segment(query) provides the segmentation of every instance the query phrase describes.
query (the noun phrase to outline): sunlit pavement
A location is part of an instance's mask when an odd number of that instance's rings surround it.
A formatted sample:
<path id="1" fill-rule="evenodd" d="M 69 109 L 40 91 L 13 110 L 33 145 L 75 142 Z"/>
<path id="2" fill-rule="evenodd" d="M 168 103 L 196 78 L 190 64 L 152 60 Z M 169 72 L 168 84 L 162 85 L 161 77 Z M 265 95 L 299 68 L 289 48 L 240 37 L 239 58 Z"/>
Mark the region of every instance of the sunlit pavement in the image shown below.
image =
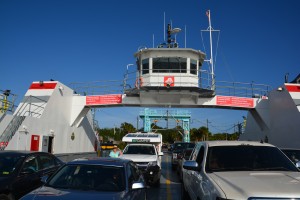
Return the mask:
<path id="1" fill-rule="evenodd" d="M 147 191 L 147 196 L 149 200 L 156 200 L 160 199 L 169 200 L 181 200 L 181 182 L 180 182 L 177 174 L 176 171 L 171 169 L 171 154 L 166 151 L 164 151 L 164 155 L 162 158 L 162 172 L 160 181 L 160 185 L 159 187 L 151 186 Z"/>

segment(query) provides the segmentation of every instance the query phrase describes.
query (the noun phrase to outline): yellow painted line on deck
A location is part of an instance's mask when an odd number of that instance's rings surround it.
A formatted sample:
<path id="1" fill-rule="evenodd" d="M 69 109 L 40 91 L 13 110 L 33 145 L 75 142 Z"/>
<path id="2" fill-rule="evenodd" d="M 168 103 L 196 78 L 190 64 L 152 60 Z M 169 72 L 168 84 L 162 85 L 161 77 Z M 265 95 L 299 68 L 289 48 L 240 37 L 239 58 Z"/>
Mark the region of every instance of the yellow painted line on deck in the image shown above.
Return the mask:
<path id="1" fill-rule="evenodd" d="M 169 164 L 167 168 L 166 179 L 166 183 L 167 189 L 166 187 L 167 191 L 167 200 L 171 200 L 172 199 L 171 188 L 171 181 L 169 180 L 170 178 L 170 166 Z M 167 160 L 166 164 L 167 163 L 169 163 L 169 156 L 166 156 Z"/>

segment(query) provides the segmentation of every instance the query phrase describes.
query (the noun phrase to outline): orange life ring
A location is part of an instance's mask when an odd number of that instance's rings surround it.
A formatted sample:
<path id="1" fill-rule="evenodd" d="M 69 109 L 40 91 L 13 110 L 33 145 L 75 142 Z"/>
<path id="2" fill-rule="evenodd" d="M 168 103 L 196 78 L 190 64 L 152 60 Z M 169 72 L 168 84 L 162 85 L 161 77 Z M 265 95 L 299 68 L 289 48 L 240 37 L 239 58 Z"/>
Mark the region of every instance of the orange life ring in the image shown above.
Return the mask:
<path id="1" fill-rule="evenodd" d="M 141 77 L 137 78 L 135 83 L 135 87 L 138 88 L 143 86 L 143 79 L 144 78 Z"/>

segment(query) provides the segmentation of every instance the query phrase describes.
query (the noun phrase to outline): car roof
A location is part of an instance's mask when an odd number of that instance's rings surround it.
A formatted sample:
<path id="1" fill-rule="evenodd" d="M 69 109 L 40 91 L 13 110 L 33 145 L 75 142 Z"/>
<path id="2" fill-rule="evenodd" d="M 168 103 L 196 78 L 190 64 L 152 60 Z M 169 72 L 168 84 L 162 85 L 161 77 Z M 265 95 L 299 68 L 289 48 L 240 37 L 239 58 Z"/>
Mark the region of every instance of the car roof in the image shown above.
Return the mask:
<path id="1" fill-rule="evenodd" d="M 300 149 L 298 148 L 280 148 L 280 150 L 285 151 L 300 151 Z"/>
<path id="2" fill-rule="evenodd" d="M 106 165 L 120 167 L 122 167 L 127 163 L 132 161 L 128 159 L 119 158 L 103 157 L 90 157 L 88 158 L 79 158 L 74 160 L 67 163 L 69 165 L 89 165 Z"/>
<path id="3" fill-rule="evenodd" d="M 131 145 L 132 147 L 132 145 L 139 146 L 154 146 L 154 144 L 152 143 L 128 143 L 127 146 Z"/>
<path id="4" fill-rule="evenodd" d="M 263 143 L 255 141 L 229 141 L 223 140 L 225 141 L 205 141 L 203 142 L 207 144 L 207 145 L 211 147 L 212 146 L 234 146 L 245 145 L 262 146 L 266 146 L 275 147 L 274 145 L 267 143 Z M 199 143 L 201 143 L 200 141 Z"/>
<path id="5" fill-rule="evenodd" d="M 175 141 L 174 146 L 185 144 L 196 144 L 193 142 L 176 142 Z"/>
<path id="6" fill-rule="evenodd" d="M 195 143 L 193 142 L 187 142 L 181 141 L 178 141 L 174 142 L 174 144 L 181 143 Z"/>
<path id="7" fill-rule="evenodd" d="M 36 154 L 40 153 L 49 154 L 46 152 L 42 152 L 32 151 L 16 150 L 3 150 L 5 151 L 0 151 L 0 154 L 11 155 L 21 155 L 26 156 L 32 154 Z"/>

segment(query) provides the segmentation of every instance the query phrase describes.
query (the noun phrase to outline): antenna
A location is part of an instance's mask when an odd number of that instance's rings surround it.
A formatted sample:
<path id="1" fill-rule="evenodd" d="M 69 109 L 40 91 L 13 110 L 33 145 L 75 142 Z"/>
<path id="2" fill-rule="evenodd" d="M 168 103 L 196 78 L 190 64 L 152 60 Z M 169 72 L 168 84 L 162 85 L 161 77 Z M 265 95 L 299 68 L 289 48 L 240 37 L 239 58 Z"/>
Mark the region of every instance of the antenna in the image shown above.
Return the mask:
<path id="1" fill-rule="evenodd" d="M 154 33 L 153 35 L 153 49 L 154 47 Z"/>
<path id="2" fill-rule="evenodd" d="M 164 42 L 158 45 L 158 48 L 178 48 L 178 44 L 176 40 L 177 34 L 177 33 L 181 32 L 181 30 L 180 28 L 176 28 L 172 29 L 172 20 L 167 26 L 167 31 L 165 31 L 165 12 L 164 15 Z M 153 49 L 154 47 L 154 34 L 153 36 Z M 175 37 L 174 39 L 172 36 L 173 34 Z M 167 38 L 166 40 L 166 36 L 167 34 Z"/>
<path id="3" fill-rule="evenodd" d="M 163 31 L 164 39 L 164 43 L 165 41 L 165 32 L 166 34 L 165 27 L 165 11 L 164 13 L 164 33 Z"/>
<path id="4" fill-rule="evenodd" d="M 215 90 L 215 86 L 214 71 L 213 57 L 212 44 L 212 34 L 211 30 L 212 32 L 211 21 L 210 15 L 210 11 L 209 9 L 206 13 L 206 14 L 208 17 L 209 24 L 210 40 L 210 51 L 211 59 L 210 57 L 211 68 L 212 84 L 212 90 Z"/>
<path id="5" fill-rule="evenodd" d="M 185 35 L 184 33 L 185 37 L 184 35 L 185 39 L 185 49 L 186 47 L 186 24 L 185 27 Z"/>
<path id="6" fill-rule="evenodd" d="M 214 30 L 211 25 L 211 23 L 210 10 L 207 10 L 206 12 L 207 18 L 208 16 L 209 28 L 208 26 L 207 30 L 201 30 L 204 31 L 209 31 L 210 35 L 210 59 L 208 60 L 211 66 L 211 79 L 212 77 L 211 90 L 213 90 L 214 92 L 215 88 L 215 82 L 214 67 L 215 69 L 213 59 L 212 40 L 212 31 L 220 31 L 218 30 Z"/>

